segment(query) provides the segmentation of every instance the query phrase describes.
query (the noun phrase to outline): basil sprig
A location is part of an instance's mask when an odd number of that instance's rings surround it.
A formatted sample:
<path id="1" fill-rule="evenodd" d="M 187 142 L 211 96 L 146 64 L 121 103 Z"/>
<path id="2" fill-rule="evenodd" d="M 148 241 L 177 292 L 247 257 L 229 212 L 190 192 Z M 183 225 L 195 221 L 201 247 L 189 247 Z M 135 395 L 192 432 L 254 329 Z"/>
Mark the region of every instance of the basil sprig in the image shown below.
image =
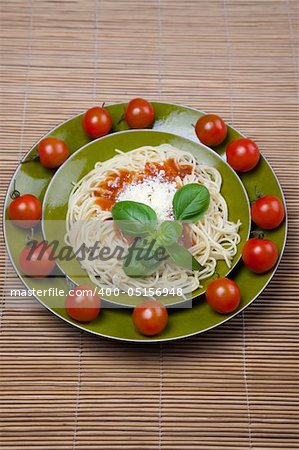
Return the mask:
<path id="1" fill-rule="evenodd" d="M 208 189 L 204 186 L 200 184 L 192 183 L 184 186 L 178 190 L 175 194 L 173 198 L 173 208 L 176 219 L 181 221 L 190 222 L 196 222 L 207 210 L 209 206 L 210 200 L 210 195 Z"/>
<path id="2" fill-rule="evenodd" d="M 131 201 L 123 201 L 116 203 L 112 209 L 112 215 L 115 222 L 119 229 L 125 234 L 132 237 L 144 239 L 143 244 L 139 243 L 130 246 L 128 255 L 124 262 L 124 270 L 127 275 L 131 277 L 145 277 L 154 273 L 160 265 L 163 259 L 157 259 L 155 252 L 160 249 L 166 250 L 167 254 L 174 263 L 189 270 L 201 270 L 204 268 L 200 264 L 185 247 L 177 242 L 183 231 L 183 225 L 178 221 L 195 222 L 205 213 L 209 206 L 210 200 L 210 195 L 208 190 L 202 185 L 191 183 L 183 187 L 177 191 L 173 199 L 173 208 L 176 221 L 164 221 L 158 227 L 158 221 L 156 213 L 152 208 L 142 203 Z M 141 255 L 144 250 L 147 255 L 146 259 L 142 259 Z"/>

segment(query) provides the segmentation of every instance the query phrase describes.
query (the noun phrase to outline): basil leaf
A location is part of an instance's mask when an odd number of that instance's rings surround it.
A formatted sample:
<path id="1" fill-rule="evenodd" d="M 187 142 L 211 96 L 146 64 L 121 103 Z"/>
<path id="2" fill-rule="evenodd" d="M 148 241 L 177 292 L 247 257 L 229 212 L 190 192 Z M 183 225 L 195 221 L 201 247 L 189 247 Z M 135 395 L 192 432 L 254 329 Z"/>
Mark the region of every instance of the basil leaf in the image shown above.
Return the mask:
<path id="1" fill-rule="evenodd" d="M 204 213 L 208 209 L 210 201 L 210 195 L 208 190 L 204 185 L 193 183 L 191 183 L 184 186 L 177 191 L 174 196 L 173 201 L 173 207 L 175 216 L 177 220 L 192 222 L 196 222 Z"/>
<path id="2" fill-rule="evenodd" d="M 203 266 L 199 263 L 187 249 L 181 245 L 177 243 L 175 243 L 168 247 L 167 246 L 167 251 L 169 255 L 171 260 L 179 266 L 191 270 L 202 270 Z"/>
<path id="3" fill-rule="evenodd" d="M 155 272 L 156 268 L 155 267 L 151 267 L 145 266 L 143 265 L 142 261 L 137 261 L 133 258 L 128 265 L 123 267 L 123 269 L 125 273 L 128 277 L 135 278 L 141 278 L 146 277 L 151 275 Z"/>
<path id="4" fill-rule="evenodd" d="M 129 253 L 126 259 L 125 258 L 123 269 L 127 276 L 135 278 L 140 277 L 145 277 L 149 276 L 154 273 L 161 263 L 161 261 L 157 261 L 153 256 L 148 259 L 144 259 L 144 257 L 140 256 L 140 248 L 136 248 L 130 250 L 129 248 Z"/>
<path id="5" fill-rule="evenodd" d="M 157 243 L 161 246 L 167 247 L 168 246 L 176 242 L 181 235 L 183 230 L 183 228 L 182 224 L 176 221 L 163 221 L 159 228 L 156 239 L 157 239 Z"/>
<path id="6" fill-rule="evenodd" d="M 141 237 L 155 230 L 157 221 L 157 216 L 155 211 L 150 207 L 142 203 L 131 201 L 120 201 L 115 204 L 112 209 L 112 216 L 118 228 L 124 233 L 130 236 Z"/>
<path id="7" fill-rule="evenodd" d="M 146 252 L 144 256 L 145 256 L 142 262 L 144 266 L 149 267 L 155 266 L 158 267 L 162 261 L 164 261 L 169 258 L 169 256 L 165 247 L 165 246 L 160 245 L 157 240 L 153 239 L 152 240 L 149 246 L 147 247 Z"/>

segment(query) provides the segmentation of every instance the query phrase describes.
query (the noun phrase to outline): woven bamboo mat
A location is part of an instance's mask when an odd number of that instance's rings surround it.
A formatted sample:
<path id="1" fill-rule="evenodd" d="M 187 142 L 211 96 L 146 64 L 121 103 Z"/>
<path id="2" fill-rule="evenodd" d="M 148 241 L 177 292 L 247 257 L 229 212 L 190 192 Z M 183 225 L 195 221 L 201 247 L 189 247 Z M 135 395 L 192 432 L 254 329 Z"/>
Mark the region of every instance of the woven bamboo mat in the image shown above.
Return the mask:
<path id="1" fill-rule="evenodd" d="M 9 288 L 17 282 L 3 250 L 0 261 L 4 291 L 1 300 L 0 330 L 1 334 L 1 449 L 82 450 L 173 450 L 298 449 L 297 296 L 299 282 L 296 274 L 298 249 L 298 195 L 296 191 L 298 171 L 298 95 L 297 36 L 298 2 L 289 0 L 210 0 L 1 0 L 2 107 L 1 112 L 1 199 L 18 161 L 38 137 L 56 124 L 98 102 L 121 101 L 139 95 L 150 99 L 180 103 L 221 114 L 226 120 L 256 140 L 279 176 L 287 199 L 290 222 L 287 250 L 277 274 L 263 295 L 242 315 L 206 335 L 176 343 L 154 346 L 129 345 L 98 339 L 69 327 L 30 299 L 19 300 L 9 297 Z"/>

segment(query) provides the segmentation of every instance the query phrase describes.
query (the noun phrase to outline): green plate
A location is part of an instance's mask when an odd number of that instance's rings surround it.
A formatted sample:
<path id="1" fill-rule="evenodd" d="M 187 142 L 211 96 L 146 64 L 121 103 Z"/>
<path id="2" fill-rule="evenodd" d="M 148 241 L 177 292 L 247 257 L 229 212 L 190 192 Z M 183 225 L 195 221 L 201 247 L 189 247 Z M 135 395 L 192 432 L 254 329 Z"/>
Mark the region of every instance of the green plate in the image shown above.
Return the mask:
<path id="1" fill-rule="evenodd" d="M 228 268 L 224 261 L 218 261 L 215 272 L 221 277 L 225 276 L 235 267 L 241 256 L 241 250 L 250 233 L 250 212 L 249 203 L 245 189 L 238 176 L 220 156 L 212 150 L 200 144 L 173 134 L 152 130 L 130 130 L 113 134 L 94 141 L 84 146 L 72 155 L 59 169 L 53 177 L 46 192 L 43 203 L 43 220 L 42 224 L 44 237 L 49 243 L 58 240 L 60 244 L 57 249 L 57 254 L 64 247 L 64 236 L 66 232 L 65 223 L 69 198 L 73 185 L 94 168 L 95 164 L 99 161 L 105 161 L 116 155 L 115 149 L 121 149 L 124 153 L 146 145 L 157 146 L 164 144 L 169 144 L 179 149 L 192 153 L 198 161 L 216 169 L 222 174 L 222 185 L 221 192 L 227 202 L 229 213 L 229 220 L 236 222 L 240 219 L 242 224 L 239 233 L 241 238 L 236 256 L 233 260 L 231 269 Z M 62 271 L 77 285 L 89 283 L 96 287 L 91 281 L 86 273 L 77 260 L 72 259 L 71 261 L 63 260 L 57 262 Z M 111 295 L 105 299 L 115 304 L 123 306 L 136 306 L 140 301 L 140 297 L 133 297 L 121 292 L 117 296 Z M 167 306 L 186 302 L 180 297 L 169 296 L 158 299 Z M 208 278 L 202 281 L 203 287 L 194 291 L 189 298 L 194 298 L 203 293 L 212 278 Z"/>
<path id="2" fill-rule="evenodd" d="M 28 232 L 14 227 L 9 220 L 4 220 L 4 231 L 8 252 L 18 274 L 28 289 L 35 289 L 35 294 L 38 300 L 52 312 L 77 327 L 98 335 L 121 340 L 146 342 L 172 340 L 185 337 L 204 332 L 221 324 L 237 314 L 252 302 L 262 291 L 270 281 L 277 267 L 264 275 L 257 275 L 252 273 L 240 263 L 230 275 L 239 285 L 242 293 L 242 301 L 238 311 L 228 315 L 221 315 L 211 310 L 204 300 L 204 296 L 197 297 L 193 302 L 193 307 L 184 309 L 170 309 L 169 316 L 169 323 L 164 332 L 153 338 L 147 338 L 139 334 L 133 327 L 130 308 L 119 308 L 103 309 L 98 319 L 88 324 L 81 324 L 72 320 L 68 317 L 64 308 L 64 297 L 56 297 L 54 304 L 52 295 L 42 292 L 50 287 L 54 289 L 68 291 L 69 287 L 68 281 L 62 272 L 54 278 L 41 280 L 25 277 L 20 272 L 18 261 L 19 253 L 24 246 Z M 156 118 L 153 130 L 176 134 L 198 143 L 193 125 L 203 113 L 193 109 L 177 105 L 162 103 L 153 103 Z M 43 200 L 47 188 L 55 172 L 41 166 L 37 160 L 26 164 L 19 165 L 9 186 L 5 204 L 5 210 L 10 202 L 10 195 L 15 188 L 22 193 L 31 193 Z M 278 181 L 266 159 L 262 158 L 256 169 L 240 177 L 243 184 L 251 201 L 256 197 L 256 191 L 266 194 L 275 194 L 284 201 L 283 194 Z M 82 128 L 82 114 L 64 122 L 46 135 L 56 136 L 66 141 L 72 154 L 91 141 L 85 134 Z M 265 236 L 275 242 L 282 256 L 286 240 L 287 225 L 286 220 L 278 229 L 265 232 Z M 113 132 L 123 131 L 127 128 L 126 124 L 120 120 L 125 107 L 124 103 L 107 106 L 115 124 Z M 225 155 L 225 149 L 228 142 L 242 136 L 239 132 L 228 126 L 228 135 L 226 141 L 214 150 L 221 156 Z M 34 238 L 43 239 L 41 230 L 38 226 L 34 231 Z M 26 156 L 26 160 L 36 153 L 37 143 Z M 204 146 L 195 145 L 194 148 L 202 150 Z M 204 154 L 213 155 L 213 151 Z M 177 137 L 171 136 L 172 139 L 180 139 Z M 135 132 L 141 136 L 143 132 Z M 131 134 L 123 132 L 123 136 Z M 95 145 L 102 141 L 98 140 Z M 40 293 L 36 294 L 38 288 Z M 194 145 L 189 141 L 190 146 Z"/>

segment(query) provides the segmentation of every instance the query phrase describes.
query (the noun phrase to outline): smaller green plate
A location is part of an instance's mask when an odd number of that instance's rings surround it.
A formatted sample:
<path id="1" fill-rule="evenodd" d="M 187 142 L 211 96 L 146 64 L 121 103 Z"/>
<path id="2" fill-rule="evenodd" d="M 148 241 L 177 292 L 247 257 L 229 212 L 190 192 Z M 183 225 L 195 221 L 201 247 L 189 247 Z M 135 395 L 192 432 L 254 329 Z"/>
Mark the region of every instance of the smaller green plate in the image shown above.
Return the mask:
<path id="1" fill-rule="evenodd" d="M 250 231 L 250 211 L 248 198 L 244 187 L 239 178 L 226 162 L 214 151 L 198 143 L 174 134 L 151 130 L 131 130 L 117 133 L 95 140 L 80 148 L 77 152 L 73 153 L 54 175 L 46 191 L 43 204 L 43 217 L 42 224 L 44 237 L 49 243 L 55 240 L 59 242 L 57 253 L 63 249 L 64 243 L 64 236 L 66 231 L 65 222 L 68 206 L 69 197 L 74 184 L 80 181 L 86 174 L 92 170 L 97 162 L 110 159 L 116 155 L 115 149 L 127 152 L 144 145 L 158 146 L 162 144 L 169 144 L 179 149 L 192 153 L 199 162 L 215 168 L 221 173 L 222 179 L 221 193 L 227 202 L 230 220 L 235 222 L 241 220 L 241 225 L 239 232 L 241 238 L 237 252 L 232 262 L 232 267 L 228 268 L 224 261 L 217 261 L 216 271 L 219 276 L 227 276 L 239 261 L 242 247 L 248 238 Z M 68 278 L 78 285 L 88 283 L 93 285 L 86 271 L 82 268 L 77 260 L 72 259 L 71 261 L 57 260 L 58 265 Z M 140 303 L 140 296 L 131 296 L 121 291 L 119 295 L 112 295 L 105 299 L 112 304 L 124 306 L 134 306 Z M 182 297 L 169 296 L 159 298 L 166 306 L 177 305 L 185 301 Z M 203 287 L 194 291 L 189 298 L 194 298 L 205 292 L 207 286 L 211 278 L 202 280 Z"/>

